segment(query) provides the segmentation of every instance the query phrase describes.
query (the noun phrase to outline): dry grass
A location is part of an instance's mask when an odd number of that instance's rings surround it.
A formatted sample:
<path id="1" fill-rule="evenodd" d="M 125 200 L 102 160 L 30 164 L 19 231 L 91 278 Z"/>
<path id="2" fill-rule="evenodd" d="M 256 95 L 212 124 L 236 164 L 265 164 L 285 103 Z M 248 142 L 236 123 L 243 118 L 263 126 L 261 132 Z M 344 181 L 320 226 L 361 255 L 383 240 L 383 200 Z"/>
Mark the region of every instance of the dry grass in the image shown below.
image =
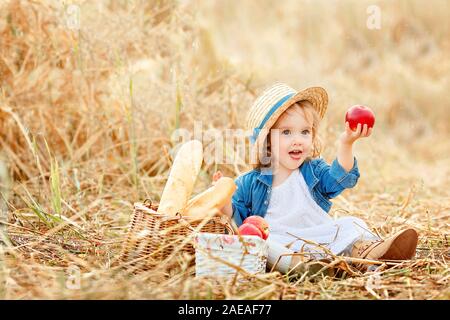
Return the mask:
<path id="1" fill-rule="evenodd" d="M 1 230 L 8 230 L 9 238 L 2 249 L 0 261 L 0 297 L 4 299 L 223 299 L 449 299 L 449 225 L 450 218 L 449 173 L 450 135 L 449 101 L 450 67 L 449 4 L 445 1 L 381 1 L 382 24 L 380 31 L 366 28 L 366 8 L 372 3 L 364 1 L 244 1 L 239 4 L 224 0 L 212 2 L 188 1 L 76 1 L 81 11 L 80 30 L 70 29 L 71 10 L 57 1 L 10 1 L 0 3 L 0 104 L 1 186 L 3 201 Z M 343 126 L 343 114 L 348 106 L 358 103 L 370 105 L 376 113 L 377 121 L 373 137 L 357 145 L 356 151 L 362 175 L 358 186 L 335 199 L 331 214 L 335 216 L 354 215 L 365 219 L 374 231 L 384 236 L 405 226 L 413 226 L 421 233 L 417 259 L 388 268 L 381 266 L 376 271 L 340 278 L 325 276 L 290 279 L 275 272 L 256 277 L 245 283 L 193 278 L 185 260 L 178 261 L 182 271 L 175 273 L 162 267 L 139 275 L 129 275 L 111 266 L 117 256 L 132 210 L 132 203 L 147 198 L 158 200 L 171 163 L 172 134 L 178 127 L 193 130 L 195 121 L 202 121 L 205 130 L 243 127 L 244 114 L 261 87 L 280 79 L 295 87 L 323 85 L 330 94 L 329 110 L 321 129 L 325 144 L 324 158 L 331 161 L 336 151 L 334 142 Z M 224 165 L 204 164 L 195 189 L 200 192 L 209 184 L 212 173 L 219 167 L 226 175 L 235 176 L 247 170 L 248 166 L 237 164 Z M 80 267 L 81 289 L 71 289 L 70 281 L 77 271 Z"/>

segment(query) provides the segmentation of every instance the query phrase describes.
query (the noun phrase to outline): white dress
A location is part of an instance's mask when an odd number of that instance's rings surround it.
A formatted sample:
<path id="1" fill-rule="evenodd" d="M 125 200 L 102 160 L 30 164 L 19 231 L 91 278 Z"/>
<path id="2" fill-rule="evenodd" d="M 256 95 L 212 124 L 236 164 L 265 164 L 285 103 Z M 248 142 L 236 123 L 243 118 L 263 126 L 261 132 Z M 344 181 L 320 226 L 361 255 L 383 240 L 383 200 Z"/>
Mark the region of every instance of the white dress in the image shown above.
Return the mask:
<path id="1" fill-rule="evenodd" d="M 345 254 L 356 240 L 365 239 L 367 240 L 378 239 L 375 235 L 370 232 L 365 222 L 358 218 L 354 217 L 343 217 L 335 220 L 317 204 L 313 198 L 303 177 L 299 170 L 294 170 L 288 178 L 280 185 L 272 188 L 270 201 L 265 218 L 269 225 L 269 249 L 271 243 L 277 243 L 289 248 L 294 251 L 310 252 L 313 258 L 323 258 L 328 255 L 316 245 L 307 243 L 301 239 L 314 242 L 323 246 L 330 250 L 334 254 Z M 274 244 L 274 248 L 279 246 Z"/>

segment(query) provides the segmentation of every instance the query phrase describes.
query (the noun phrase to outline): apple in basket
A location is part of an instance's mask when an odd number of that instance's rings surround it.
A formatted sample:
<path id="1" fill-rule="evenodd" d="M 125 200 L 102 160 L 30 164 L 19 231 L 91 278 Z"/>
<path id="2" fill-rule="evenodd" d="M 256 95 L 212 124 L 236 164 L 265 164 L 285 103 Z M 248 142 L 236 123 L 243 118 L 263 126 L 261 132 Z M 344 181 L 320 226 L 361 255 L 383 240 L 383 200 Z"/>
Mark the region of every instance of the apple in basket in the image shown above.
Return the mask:
<path id="1" fill-rule="evenodd" d="M 374 114 L 370 108 L 362 105 L 355 105 L 351 107 L 350 107 L 346 113 L 345 118 L 345 122 L 349 122 L 350 130 L 355 131 L 359 122 L 362 125 L 367 124 L 368 128 L 372 128 L 373 127 L 375 122 L 375 118 Z"/>
<path id="2" fill-rule="evenodd" d="M 239 235 L 243 236 L 244 235 L 253 235 L 263 238 L 263 234 L 262 233 L 255 225 L 248 223 L 243 223 L 238 229 L 238 231 Z"/>
<path id="3" fill-rule="evenodd" d="M 249 223 L 252 224 L 260 230 L 262 234 L 262 238 L 265 240 L 268 238 L 269 234 L 269 226 L 265 219 L 260 216 L 254 215 L 249 217 L 248 217 L 243 221 L 244 225 L 245 223 Z"/>

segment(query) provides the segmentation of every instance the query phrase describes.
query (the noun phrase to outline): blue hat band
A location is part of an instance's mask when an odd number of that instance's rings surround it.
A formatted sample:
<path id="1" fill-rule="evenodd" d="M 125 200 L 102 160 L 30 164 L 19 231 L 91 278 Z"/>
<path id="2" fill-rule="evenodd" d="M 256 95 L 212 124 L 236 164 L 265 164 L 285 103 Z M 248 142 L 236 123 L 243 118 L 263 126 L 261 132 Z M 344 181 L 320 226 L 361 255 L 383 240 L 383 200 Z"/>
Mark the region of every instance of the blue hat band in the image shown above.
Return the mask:
<path id="1" fill-rule="evenodd" d="M 284 103 L 285 102 L 295 94 L 296 93 L 292 93 L 287 95 L 281 99 L 273 106 L 272 106 L 270 110 L 266 115 L 258 127 L 253 130 L 253 134 L 250 138 L 252 144 L 254 144 L 256 141 L 260 132 L 264 126 L 271 117 Z"/>

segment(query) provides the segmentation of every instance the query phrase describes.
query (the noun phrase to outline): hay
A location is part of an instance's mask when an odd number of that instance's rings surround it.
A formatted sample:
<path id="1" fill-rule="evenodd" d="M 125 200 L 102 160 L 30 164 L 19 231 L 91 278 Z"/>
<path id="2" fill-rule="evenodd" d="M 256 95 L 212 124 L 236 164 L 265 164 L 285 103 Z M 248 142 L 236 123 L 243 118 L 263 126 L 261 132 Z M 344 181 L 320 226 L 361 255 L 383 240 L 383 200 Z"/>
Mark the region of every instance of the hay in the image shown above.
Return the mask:
<path id="1" fill-rule="evenodd" d="M 449 12 L 448 4 L 434 0 L 424 5 L 421 1 L 383 3 L 383 29 L 376 31 L 366 29 L 363 17 L 358 16 L 371 2 L 362 2 L 339 5 L 320 2 L 312 4 L 289 0 L 282 3 L 251 1 L 236 6 L 232 2 L 200 3 L 190 1 L 72 2 L 81 12 L 79 29 L 67 26 L 68 8 L 59 1 L 27 1 L 11 0 L 0 3 L 0 141 L 2 160 L 7 168 L 1 174 L 2 205 L 7 209 L 8 221 L 2 221 L 10 236 L 0 253 L 0 298 L 11 299 L 143 299 L 449 299 L 449 212 L 450 208 L 448 154 L 450 150 L 447 85 L 450 73 L 448 30 L 443 23 Z M 407 225 L 417 228 L 421 236 L 416 259 L 408 262 L 380 265 L 373 271 L 361 274 L 336 256 L 326 266 L 340 268 L 340 274 L 307 274 L 294 278 L 273 272 L 251 278 L 243 284 L 192 277 L 188 257 L 181 256 L 173 262 L 184 271 L 174 274 L 162 267 L 133 276 L 111 266 L 119 254 L 134 203 L 146 198 L 158 200 L 171 164 L 172 134 L 177 128 L 194 129 L 195 121 L 202 121 L 205 129 L 243 128 L 245 112 L 263 85 L 276 80 L 286 81 L 296 88 L 319 83 L 327 88 L 331 97 L 329 111 L 321 127 L 325 160 L 332 161 L 336 151 L 334 144 L 342 128 L 343 114 L 349 105 L 361 102 L 373 106 L 377 119 L 373 139 L 359 143 L 356 151 L 362 175 L 358 186 L 335 199 L 331 216 L 354 215 L 367 221 L 375 233 L 385 236 Z M 248 170 L 247 166 L 235 163 L 223 165 L 205 164 L 195 192 L 205 189 L 213 172 L 219 168 L 225 175 L 234 176 Z M 81 281 L 72 283 L 74 274 Z"/>

